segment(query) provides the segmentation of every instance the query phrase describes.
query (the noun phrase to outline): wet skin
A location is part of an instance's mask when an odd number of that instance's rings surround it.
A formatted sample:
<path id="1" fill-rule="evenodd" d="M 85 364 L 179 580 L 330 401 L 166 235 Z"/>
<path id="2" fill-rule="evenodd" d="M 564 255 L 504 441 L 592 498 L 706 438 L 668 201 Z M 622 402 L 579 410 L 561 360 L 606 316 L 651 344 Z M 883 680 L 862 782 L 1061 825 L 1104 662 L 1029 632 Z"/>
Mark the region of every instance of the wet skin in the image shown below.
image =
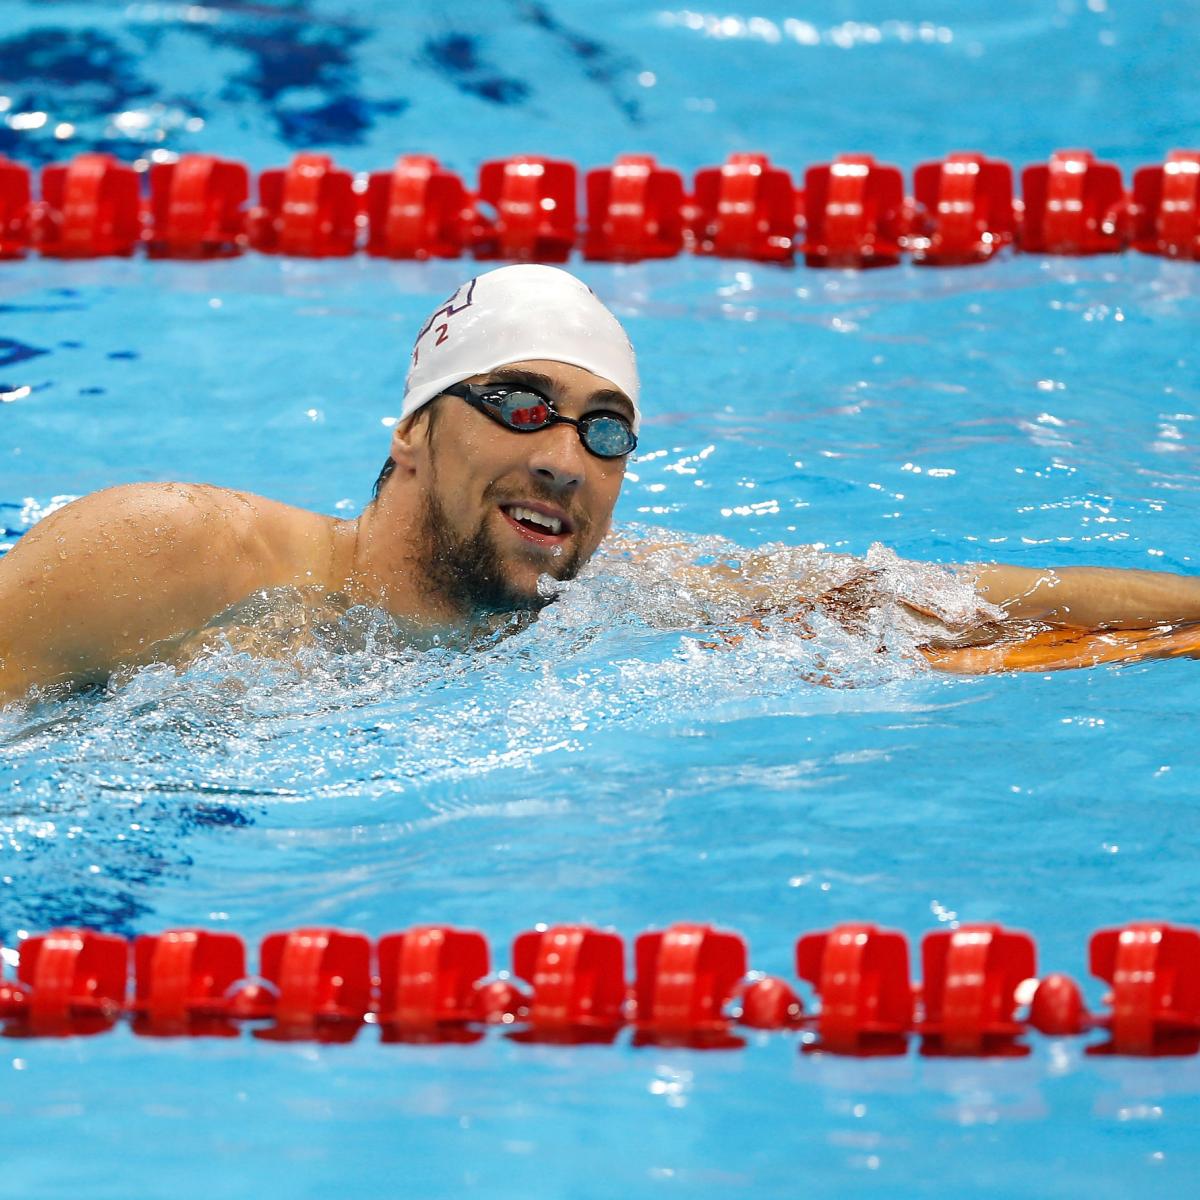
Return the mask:
<path id="1" fill-rule="evenodd" d="M 396 466 L 377 499 L 357 519 L 342 521 L 241 492 L 182 483 L 126 485 L 83 497 L 41 521 L 0 562 L 0 705 L 36 687 L 104 683 L 115 671 L 181 658 L 218 616 L 263 590 L 294 587 L 325 608 L 360 604 L 384 610 L 408 625 L 426 629 L 467 625 L 479 608 L 540 608 L 539 577 L 567 578 L 593 555 L 606 534 L 624 476 L 625 460 L 603 460 L 585 451 L 573 426 L 562 423 L 532 434 L 509 431 L 456 397 L 442 396 L 435 421 L 428 407 L 395 427 L 389 450 Z M 978 595 L 1018 621 L 1092 629 L 1200 622 L 1200 579 L 1153 572 L 1091 568 L 1049 570 L 989 565 L 968 569 Z M 536 359 L 471 379 L 470 383 L 523 378 L 550 396 L 563 416 L 578 419 L 596 410 L 632 414 L 632 406 L 609 382 L 581 368 Z M 685 575 L 705 574 L 708 586 L 732 589 L 749 614 L 810 609 L 827 595 L 845 608 L 845 588 L 816 580 L 773 582 L 768 562 L 759 580 L 752 569 L 726 578 L 719 568 L 687 567 Z M 928 617 L 930 643 L 989 640 L 1005 634 L 990 617 L 954 622 L 916 597 L 897 599 Z M 860 591 L 871 592 L 871 572 L 862 569 Z"/>
<path id="2" fill-rule="evenodd" d="M 430 584 L 439 577 L 428 532 L 431 507 L 445 524 L 443 544 L 453 546 L 481 538 L 490 547 L 503 589 L 518 607 L 538 606 L 538 576 L 565 577 L 590 557 L 606 534 L 624 475 L 624 460 L 602 460 L 585 451 L 574 428 L 563 423 L 533 434 L 509 431 L 455 397 L 441 397 L 438 419 L 431 423 L 426 409 L 396 426 L 389 451 L 397 466 L 376 500 L 356 520 L 339 520 L 241 492 L 184 484 L 141 484 L 112 488 L 75 501 L 37 524 L 0 562 L 0 704 L 23 695 L 31 686 L 101 683 L 117 669 L 177 658 L 182 647 L 219 614 L 263 589 L 289 587 L 383 609 L 404 622 L 422 626 L 453 625 L 471 618 L 469 600 Z M 473 383 L 526 375 L 549 395 L 562 415 L 577 419 L 599 409 L 632 417 L 632 404 L 607 381 L 579 367 L 536 359 L 471 379 Z M 561 523 L 556 532 L 514 515 L 514 506 Z"/>
<path id="3" fill-rule="evenodd" d="M 446 396 L 438 402 L 442 407 L 432 431 L 419 423 L 416 433 L 430 450 L 424 463 L 413 460 L 412 429 L 398 429 L 390 450 L 403 486 L 405 470 L 427 468 L 420 480 L 428 527 L 431 512 L 438 514 L 425 540 L 434 540 L 442 554 L 449 555 L 455 546 L 488 559 L 488 569 L 495 577 L 496 609 L 539 607 L 538 579 L 545 574 L 557 579 L 570 578 L 590 558 L 606 534 L 625 471 L 625 459 L 602 459 L 586 450 L 575 428 L 564 423 L 533 433 L 512 432 L 455 397 Z M 488 374 L 487 381 L 527 384 L 552 398 L 560 415 L 577 418 L 593 413 L 614 412 L 632 423 L 634 412 L 629 400 L 598 377 L 580 368 L 546 362 L 515 365 Z M 462 590 L 435 555 L 430 571 L 416 577 L 433 583 L 426 597 L 433 605 Z"/>

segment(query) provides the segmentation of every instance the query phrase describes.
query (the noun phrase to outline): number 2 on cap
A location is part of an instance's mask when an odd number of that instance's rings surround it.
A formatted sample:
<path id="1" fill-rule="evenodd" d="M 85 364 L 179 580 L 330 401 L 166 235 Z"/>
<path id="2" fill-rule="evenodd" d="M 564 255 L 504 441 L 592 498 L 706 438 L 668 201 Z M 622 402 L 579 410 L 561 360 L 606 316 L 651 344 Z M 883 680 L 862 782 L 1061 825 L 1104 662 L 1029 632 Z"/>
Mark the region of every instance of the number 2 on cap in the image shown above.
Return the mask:
<path id="1" fill-rule="evenodd" d="M 448 331 L 449 327 L 448 323 L 444 323 L 435 327 L 437 331 L 438 336 L 434 346 L 444 344 L 448 339 Z M 418 363 L 420 345 L 418 339 L 418 343 L 414 348 L 412 358 L 414 366 Z"/>

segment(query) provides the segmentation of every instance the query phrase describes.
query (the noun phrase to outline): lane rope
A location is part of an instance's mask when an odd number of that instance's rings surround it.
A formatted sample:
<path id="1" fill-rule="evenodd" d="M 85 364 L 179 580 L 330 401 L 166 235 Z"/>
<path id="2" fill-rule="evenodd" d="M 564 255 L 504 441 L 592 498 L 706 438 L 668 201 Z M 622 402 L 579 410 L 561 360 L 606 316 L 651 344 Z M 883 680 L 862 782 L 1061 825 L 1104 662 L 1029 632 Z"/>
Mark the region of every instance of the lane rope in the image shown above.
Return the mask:
<path id="1" fill-rule="evenodd" d="M 994 923 L 930 931 L 920 942 L 921 983 L 911 981 L 906 936 L 866 922 L 801 935 L 794 946 L 795 974 L 811 988 L 808 1007 L 789 981 L 750 970 L 747 943 L 738 933 L 697 922 L 640 933 L 633 943 L 631 982 L 620 935 L 584 925 L 537 926 L 513 939 L 509 970 L 496 973 L 484 934 L 443 925 L 423 925 L 372 940 L 362 933 L 319 927 L 269 934 L 259 946 L 257 975 L 249 973 L 243 938 L 225 931 L 179 929 L 127 939 L 87 929 L 59 929 L 21 941 L 14 980 L 0 979 L 0 1022 L 7 1037 L 60 1037 L 102 1033 L 126 1021 L 138 1035 L 233 1037 L 246 1028 L 263 1040 L 348 1042 L 367 1025 L 379 1027 L 383 1042 L 476 1042 L 497 1028 L 521 1042 L 610 1043 L 629 1030 L 634 1045 L 683 1045 L 711 1049 L 742 1047 L 745 1029 L 794 1031 L 805 1050 L 853 1056 L 904 1055 L 915 1038 L 923 1055 L 1018 1057 L 1028 1054 L 1030 1033 L 1061 1037 L 1104 1031 L 1085 1053 L 1157 1056 L 1200 1052 L 1200 931 L 1163 922 L 1139 921 L 1091 935 L 1088 969 L 1111 987 L 1102 1012 L 1088 1012 L 1078 983 L 1058 971 L 1039 975 L 1034 938 Z"/>
<path id="2" fill-rule="evenodd" d="M 204 153 L 130 165 L 108 154 L 90 153 L 42 168 L 35 192 L 32 169 L 0 156 L 0 260 L 34 253 L 51 258 L 90 258 L 145 253 L 151 257 L 205 259 L 256 252 L 320 258 L 365 254 L 394 259 L 454 258 L 562 262 L 579 252 L 587 260 L 629 262 L 691 254 L 789 264 L 799 256 L 809 267 L 858 269 L 894 265 L 959 266 L 987 262 L 1005 249 L 1048 255 L 1094 255 L 1126 251 L 1200 262 L 1200 150 L 1170 150 L 1162 163 L 1139 167 L 1127 188 L 1119 168 L 1082 149 L 1065 149 L 1021 170 L 1018 195 L 1011 164 L 970 151 L 917 165 L 909 186 L 899 169 L 867 154 L 840 154 L 831 162 L 807 167 L 800 182 L 761 152 L 734 153 L 723 165 L 700 168 L 691 183 L 647 154 L 621 154 L 612 165 L 581 171 L 574 163 L 529 154 L 484 162 L 473 188 L 429 154 L 402 154 L 389 170 L 353 174 L 324 153 L 300 153 L 288 166 L 259 172 L 251 204 L 251 172 L 244 163 Z"/>

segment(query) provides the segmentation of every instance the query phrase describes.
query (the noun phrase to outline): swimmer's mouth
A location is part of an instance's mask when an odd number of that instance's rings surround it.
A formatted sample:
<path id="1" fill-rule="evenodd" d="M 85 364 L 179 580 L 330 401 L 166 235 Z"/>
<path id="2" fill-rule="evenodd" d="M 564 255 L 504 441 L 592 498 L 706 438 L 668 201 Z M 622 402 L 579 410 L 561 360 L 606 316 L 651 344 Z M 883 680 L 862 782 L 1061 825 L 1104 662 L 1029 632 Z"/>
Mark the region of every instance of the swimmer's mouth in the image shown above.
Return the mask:
<path id="1" fill-rule="evenodd" d="M 535 540 L 554 540 L 573 532 L 573 526 L 566 515 L 545 505 L 526 503 L 507 503 L 500 505 L 501 512 L 519 531 Z"/>

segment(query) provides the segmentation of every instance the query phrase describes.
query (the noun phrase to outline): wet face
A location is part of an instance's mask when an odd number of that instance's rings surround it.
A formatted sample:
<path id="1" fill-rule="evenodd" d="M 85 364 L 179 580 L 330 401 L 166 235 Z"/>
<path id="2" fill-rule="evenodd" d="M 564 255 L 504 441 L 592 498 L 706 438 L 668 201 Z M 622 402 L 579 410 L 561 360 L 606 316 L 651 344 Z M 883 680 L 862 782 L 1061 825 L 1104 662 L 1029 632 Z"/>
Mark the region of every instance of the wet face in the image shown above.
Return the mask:
<path id="1" fill-rule="evenodd" d="M 426 575 L 431 593 L 456 607 L 472 611 L 509 611 L 544 607 L 550 598 L 538 589 L 538 578 L 572 579 L 605 537 L 625 471 L 625 459 L 601 459 L 585 449 L 574 426 L 562 423 L 530 434 L 508 430 L 457 397 L 444 396 L 426 443 L 423 530 L 429 553 Z M 558 413 L 576 419 L 598 412 L 615 413 L 632 421 L 633 406 L 612 384 L 580 367 L 534 359 L 468 379 L 472 383 L 509 382 L 530 385 L 552 400 Z"/>

